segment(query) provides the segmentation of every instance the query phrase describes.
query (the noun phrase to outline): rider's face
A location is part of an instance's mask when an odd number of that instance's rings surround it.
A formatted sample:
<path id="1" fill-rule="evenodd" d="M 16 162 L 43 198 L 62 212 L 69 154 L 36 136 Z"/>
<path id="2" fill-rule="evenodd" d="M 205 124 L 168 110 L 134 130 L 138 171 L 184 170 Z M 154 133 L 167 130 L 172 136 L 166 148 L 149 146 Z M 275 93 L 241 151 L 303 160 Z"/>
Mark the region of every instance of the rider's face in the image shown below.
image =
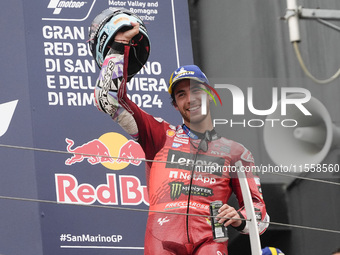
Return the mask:
<path id="1" fill-rule="evenodd" d="M 185 122 L 192 123 L 197 123 L 202 121 L 206 118 L 206 114 L 202 115 L 202 107 L 207 107 L 207 114 L 209 111 L 209 104 L 202 104 L 203 94 L 207 94 L 203 89 L 206 87 L 202 84 L 188 79 L 183 80 L 179 81 L 175 88 L 174 93 L 175 103 L 175 107 L 181 114 Z"/>

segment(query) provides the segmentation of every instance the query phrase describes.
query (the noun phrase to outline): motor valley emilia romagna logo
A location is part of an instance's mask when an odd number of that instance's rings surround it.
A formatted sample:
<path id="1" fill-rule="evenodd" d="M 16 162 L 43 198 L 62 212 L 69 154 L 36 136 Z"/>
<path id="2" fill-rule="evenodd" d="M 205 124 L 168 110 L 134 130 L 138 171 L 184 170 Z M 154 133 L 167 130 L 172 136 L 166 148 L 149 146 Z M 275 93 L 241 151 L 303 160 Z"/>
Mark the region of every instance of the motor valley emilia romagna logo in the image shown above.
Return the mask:
<path id="1" fill-rule="evenodd" d="M 50 0 L 47 6 L 48 11 L 49 15 L 48 17 L 43 18 L 43 20 L 58 20 L 81 21 L 87 18 L 89 15 L 96 1 L 97 0 L 89 0 L 85 1 L 79 0 Z"/>

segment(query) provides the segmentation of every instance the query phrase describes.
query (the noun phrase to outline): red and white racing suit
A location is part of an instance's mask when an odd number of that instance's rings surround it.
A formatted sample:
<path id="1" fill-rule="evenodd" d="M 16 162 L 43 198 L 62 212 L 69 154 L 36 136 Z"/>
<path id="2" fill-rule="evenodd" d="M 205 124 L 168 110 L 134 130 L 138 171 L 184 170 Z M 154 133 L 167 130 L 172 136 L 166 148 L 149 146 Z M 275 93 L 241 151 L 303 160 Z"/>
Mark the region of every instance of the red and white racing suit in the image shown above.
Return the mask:
<path id="1" fill-rule="evenodd" d="M 237 161 L 249 169 L 254 165 L 253 157 L 250 152 L 240 144 L 217 135 L 215 131 L 211 131 L 207 141 L 208 147 L 206 151 L 199 149 L 202 135 L 193 133 L 185 126 L 174 126 L 159 118 L 154 117 L 146 113 L 128 98 L 126 92 L 127 71 L 129 46 L 117 44 L 109 52 L 104 62 L 97 84 L 95 94 L 97 107 L 106 112 L 128 132 L 131 136 L 137 140 L 143 149 L 147 160 L 153 160 L 146 163 L 146 176 L 150 205 L 145 240 L 145 254 L 228 254 L 227 247 L 227 242 L 218 243 L 213 240 L 209 209 L 210 202 L 217 200 L 227 203 L 233 191 L 238 199 L 240 217 L 246 218 L 242 194 L 239 181 L 234 166 Z M 268 223 L 269 219 L 262 196 L 258 177 L 247 171 L 247 178 L 257 217 Z M 242 225 L 237 229 L 243 233 L 248 233 L 247 221 L 243 221 Z M 267 223 L 258 223 L 260 233 L 264 232 L 268 225 Z"/>

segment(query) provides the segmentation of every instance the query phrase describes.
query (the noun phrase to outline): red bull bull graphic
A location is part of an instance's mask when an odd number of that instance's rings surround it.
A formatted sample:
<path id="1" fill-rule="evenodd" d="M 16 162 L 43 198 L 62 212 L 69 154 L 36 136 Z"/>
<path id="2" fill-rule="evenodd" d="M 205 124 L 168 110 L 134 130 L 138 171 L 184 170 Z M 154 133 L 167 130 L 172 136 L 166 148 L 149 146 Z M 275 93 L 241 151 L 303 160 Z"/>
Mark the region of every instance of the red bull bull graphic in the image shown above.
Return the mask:
<path id="1" fill-rule="evenodd" d="M 145 157 L 144 151 L 142 149 L 140 145 L 136 142 L 132 140 L 129 140 L 120 148 L 118 158 L 116 162 L 119 163 L 125 162 L 126 163 L 130 163 L 136 166 L 139 166 L 141 163 L 141 161 L 137 159 L 144 159 Z"/>
<path id="2" fill-rule="evenodd" d="M 67 144 L 67 151 L 74 154 L 72 157 L 68 158 L 65 162 L 66 165 L 71 165 L 82 162 L 85 160 L 92 165 L 100 163 L 107 168 L 113 170 L 120 170 L 125 168 L 130 164 L 135 166 L 139 166 L 145 158 L 144 152 L 139 144 L 133 140 L 129 140 L 124 136 L 118 133 L 112 132 L 104 134 L 97 139 L 94 139 L 75 148 L 73 148 L 75 143 L 72 139 L 66 138 L 65 140 Z"/>
<path id="3" fill-rule="evenodd" d="M 89 142 L 75 148 L 76 149 L 72 149 L 70 148 L 74 146 L 74 141 L 70 139 L 66 138 L 65 140 L 68 145 L 67 147 L 67 151 L 75 154 L 73 156 L 65 161 L 66 166 L 67 165 L 71 165 L 75 163 L 81 162 L 86 158 L 89 163 L 93 165 L 104 162 L 115 162 L 113 161 L 115 160 L 110 157 L 110 153 L 108 149 L 104 143 L 97 139 L 95 139 Z"/>

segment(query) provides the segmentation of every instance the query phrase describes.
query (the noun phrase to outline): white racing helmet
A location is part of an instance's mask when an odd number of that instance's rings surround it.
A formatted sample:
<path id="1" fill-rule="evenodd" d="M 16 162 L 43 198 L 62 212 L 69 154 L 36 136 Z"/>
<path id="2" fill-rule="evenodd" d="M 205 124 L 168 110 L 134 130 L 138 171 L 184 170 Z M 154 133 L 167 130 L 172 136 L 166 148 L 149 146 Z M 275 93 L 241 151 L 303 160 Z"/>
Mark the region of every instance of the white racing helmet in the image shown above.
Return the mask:
<path id="1" fill-rule="evenodd" d="M 132 38 L 129 56 L 128 76 L 130 77 L 136 74 L 141 69 L 148 59 L 150 50 L 150 43 L 146 28 L 142 20 L 138 16 L 126 9 L 110 7 L 110 8 L 103 10 L 100 14 L 96 16 L 91 25 L 89 35 L 89 43 L 90 49 L 95 60 L 99 67 L 101 67 L 108 52 L 116 34 L 120 30 L 127 30 L 132 28 L 131 22 L 138 22 L 140 25 L 139 30 L 139 34 Z"/>

